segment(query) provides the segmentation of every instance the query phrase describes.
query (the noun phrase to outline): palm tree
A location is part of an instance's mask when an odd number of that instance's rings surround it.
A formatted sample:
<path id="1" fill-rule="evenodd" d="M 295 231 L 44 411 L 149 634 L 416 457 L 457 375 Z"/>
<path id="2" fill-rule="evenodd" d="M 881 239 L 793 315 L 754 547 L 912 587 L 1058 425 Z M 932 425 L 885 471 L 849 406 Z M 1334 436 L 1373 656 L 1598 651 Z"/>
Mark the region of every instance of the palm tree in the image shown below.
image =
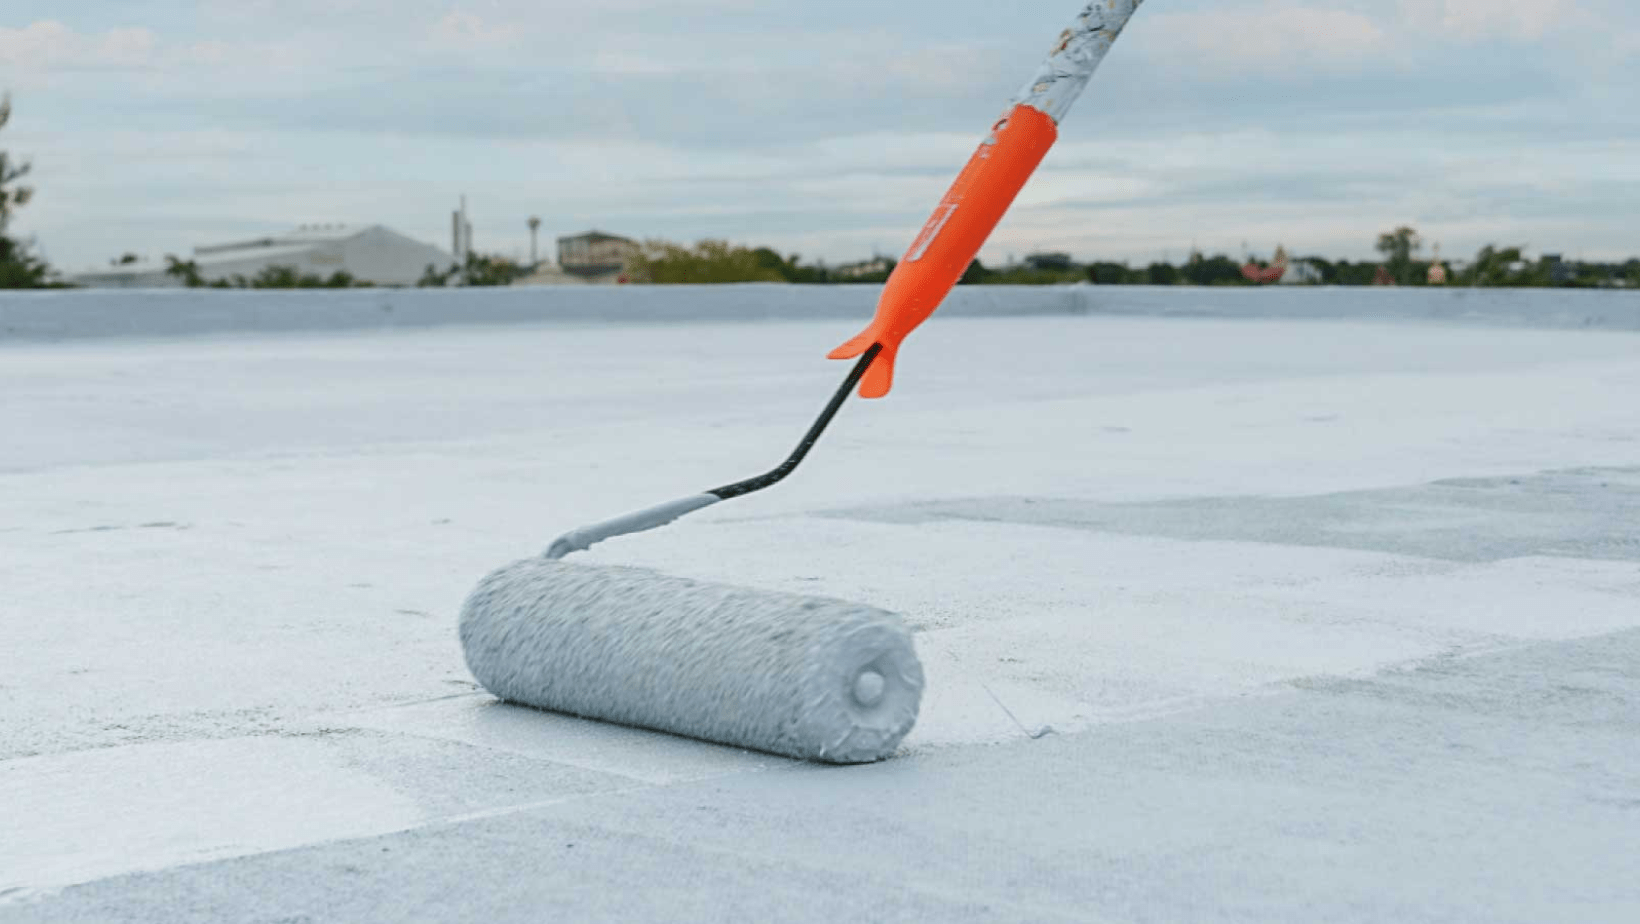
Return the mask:
<path id="1" fill-rule="evenodd" d="M 537 234 L 541 221 L 539 217 L 531 216 L 527 222 L 531 235 L 531 246 L 530 257 L 532 266 L 538 262 L 537 249 Z"/>

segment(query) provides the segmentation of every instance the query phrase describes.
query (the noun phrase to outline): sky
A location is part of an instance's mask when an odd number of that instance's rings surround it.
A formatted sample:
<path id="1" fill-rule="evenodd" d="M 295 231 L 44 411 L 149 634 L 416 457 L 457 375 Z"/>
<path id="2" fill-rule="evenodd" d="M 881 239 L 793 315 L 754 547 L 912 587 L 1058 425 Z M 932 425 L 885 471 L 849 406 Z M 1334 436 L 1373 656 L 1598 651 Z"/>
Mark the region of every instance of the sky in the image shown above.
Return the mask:
<path id="1" fill-rule="evenodd" d="M 724 238 L 834 263 L 902 252 L 980 138 L 1080 7 L 1069 0 L 831 0 L 825 4 L 755 0 L 205 0 L 201 2 L 8 0 L 0 12 L 0 88 L 13 96 L 14 114 L 0 147 L 33 161 L 36 197 L 13 224 L 63 270 L 91 268 L 129 251 L 148 258 L 316 222 L 378 223 L 448 248 L 450 212 L 465 194 L 479 251 L 527 255 L 529 215 L 542 218 L 542 240 L 595 228 L 639 238 Z M 1448 257 L 1465 258 L 1487 242 L 1596 260 L 1640 255 L 1640 4 L 1621 0 L 1147 0 L 1062 128 L 1060 139 L 981 255 L 990 264 L 1035 251 L 1066 251 L 1083 260 L 1180 261 L 1191 251 L 1268 254 L 1280 243 L 1295 253 L 1363 260 L 1380 232 L 1409 223 Z"/>

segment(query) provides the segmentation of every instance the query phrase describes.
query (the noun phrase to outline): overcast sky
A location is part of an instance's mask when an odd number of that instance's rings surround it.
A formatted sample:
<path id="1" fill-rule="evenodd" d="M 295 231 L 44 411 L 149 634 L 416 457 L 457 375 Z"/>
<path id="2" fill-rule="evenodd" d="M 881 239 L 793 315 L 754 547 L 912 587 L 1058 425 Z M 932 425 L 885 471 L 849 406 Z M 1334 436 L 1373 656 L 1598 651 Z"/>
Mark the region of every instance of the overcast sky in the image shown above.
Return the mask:
<path id="1" fill-rule="evenodd" d="M 986 128 L 1079 8 L 1075 0 L 829 0 L 823 3 L 768 0 L 210 0 L 206 2 L 7 0 L 0 12 L 0 88 L 13 92 L 15 113 L 0 146 L 34 160 L 37 197 L 17 222 L 62 269 L 87 268 L 129 250 L 149 256 L 308 222 L 377 222 L 448 248 L 448 213 L 465 192 L 479 250 L 518 254 L 527 249 L 526 217 L 540 215 L 544 239 L 593 227 L 639 237 L 725 237 L 835 261 L 902 251 Z M 1297 252 L 1365 258 L 1377 232 L 1407 222 L 1460 258 L 1490 241 L 1596 259 L 1640 252 L 1640 3 L 1623 0 L 1148 0 L 1062 129 L 1061 139 L 983 254 L 989 262 L 1035 250 L 1067 250 L 1082 259 L 1179 260 L 1190 250 L 1269 253 L 1278 242 Z"/>

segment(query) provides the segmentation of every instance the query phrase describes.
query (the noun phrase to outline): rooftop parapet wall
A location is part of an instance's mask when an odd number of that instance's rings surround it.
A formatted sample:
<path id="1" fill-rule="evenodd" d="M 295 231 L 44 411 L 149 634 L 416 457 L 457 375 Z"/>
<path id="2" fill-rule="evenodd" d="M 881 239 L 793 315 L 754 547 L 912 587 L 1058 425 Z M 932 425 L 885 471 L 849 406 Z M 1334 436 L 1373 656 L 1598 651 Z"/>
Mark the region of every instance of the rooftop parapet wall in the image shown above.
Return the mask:
<path id="1" fill-rule="evenodd" d="M 845 326 L 871 316 L 880 288 L 874 285 L 798 286 L 775 284 L 738 285 L 327 290 L 321 291 L 168 289 L 164 290 L 86 290 L 0 293 L 0 343 L 118 337 L 165 337 L 232 333 L 358 330 L 482 324 L 601 323 L 634 324 L 834 319 Z M 1419 321 L 1564 329 L 1640 330 L 1640 293 L 1606 291 L 1328 288 L 1276 289 L 1074 286 L 976 286 L 956 288 L 935 318 L 1075 315 Z"/>

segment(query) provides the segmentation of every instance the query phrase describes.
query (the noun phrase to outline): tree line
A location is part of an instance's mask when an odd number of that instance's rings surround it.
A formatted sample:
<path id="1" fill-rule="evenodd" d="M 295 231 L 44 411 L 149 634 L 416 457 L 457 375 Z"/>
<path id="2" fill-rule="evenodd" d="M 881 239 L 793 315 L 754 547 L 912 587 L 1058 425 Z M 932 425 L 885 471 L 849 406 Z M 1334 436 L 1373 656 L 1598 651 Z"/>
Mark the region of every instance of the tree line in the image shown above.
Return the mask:
<path id="1" fill-rule="evenodd" d="M 1375 247 L 1382 259 L 1356 262 L 1312 255 L 1290 258 L 1289 265 L 1305 264 L 1312 284 L 1346 286 L 1398 285 L 1403 286 L 1571 287 L 1640 286 L 1640 258 L 1618 263 L 1565 262 L 1551 255 L 1528 261 L 1519 247 L 1484 246 L 1473 260 L 1460 264 L 1422 256 L 1423 240 L 1415 229 L 1404 226 L 1378 236 Z M 892 271 L 895 260 L 877 257 L 864 272 L 856 266 L 831 267 L 801 263 L 799 254 L 783 255 L 769 247 L 736 245 L 720 239 L 707 239 L 690 247 L 662 240 L 647 241 L 628 265 L 633 281 L 658 284 L 751 282 L 826 283 L 882 283 Z M 1268 260 L 1236 260 L 1225 254 L 1208 255 L 1198 251 L 1179 264 L 1161 261 L 1138 265 L 1115 261 L 1078 262 L 1067 253 L 1032 253 L 1018 263 L 989 267 L 976 258 L 960 278 L 960 284 L 1039 285 L 1056 284 L 1242 286 L 1259 284 L 1246 273 L 1247 267 L 1270 268 Z"/>
<path id="2" fill-rule="evenodd" d="M 186 287 L 275 289 L 339 288 L 370 287 L 373 283 L 357 279 L 345 271 L 337 271 L 328 277 L 302 273 L 297 267 L 285 265 L 270 265 L 250 276 L 238 274 L 212 280 L 205 279 L 196 260 L 184 260 L 173 255 L 166 255 L 166 274 L 177 279 Z"/>
<path id="3" fill-rule="evenodd" d="M 197 262 L 167 255 L 165 272 L 187 287 L 273 289 L 326 289 L 375 287 L 375 283 L 358 279 L 346 271 L 337 271 L 327 276 L 303 273 L 295 266 L 275 264 L 267 266 L 249 277 L 239 273 L 207 281 Z M 429 263 L 416 285 L 420 287 L 463 286 L 505 286 L 529 272 L 527 268 L 505 257 L 469 252 L 463 262 L 441 269 Z"/>
<path id="4" fill-rule="evenodd" d="M 1401 227 L 1377 236 L 1378 260 L 1357 262 L 1305 255 L 1290 262 L 1304 265 L 1305 281 L 1327 285 L 1432 285 L 1523 287 L 1640 287 L 1640 259 L 1608 263 L 1568 262 L 1549 255 L 1528 261 L 1520 247 L 1484 246 L 1473 259 L 1458 265 L 1422 256 L 1424 241 L 1413 227 Z M 822 263 L 803 263 L 799 254 L 783 254 L 770 247 L 737 245 L 721 239 L 706 239 L 689 246 L 662 240 L 647 240 L 629 260 L 626 276 L 632 281 L 656 284 L 775 282 L 804 284 L 883 283 L 896 263 L 888 257 L 850 266 L 829 267 Z M 1017 264 L 986 266 L 976 258 L 961 277 L 961 284 L 1039 285 L 1086 282 L 1096 284 L 1234 286 L 1257 284 L 1262 276 L 1248 268 L 1269 269 L 1270 261 L 1237 261 L 1227 255 L 1192 252 L 1182 264 L 1160 261 L 1137 266 L 1115 261 L 1076 262 L 1066 253 L 1033 253 Z M 23 184 L 32 166 L 0 149 L 0 289 L 62 286 L 30 240 L 17 239 L 8 230 L 14 212 L 31 201 L 35 190 Z M 371 285 L 341 270 L 326 277 L 302 273 L 292 266 L 270 266 L 255 274 L 206 281 L 197 262 L 167 255 L 167 273 L 188 286 L 226 288 L 345 288 Z M 502 256 L 467 253 L 463 262 L 441 269 L 429 265 L 418 286 L 504 286 L 528 274 L 533 268 Z M 8 124 L 12 111 L 10 95 L 0 95 L 0 130 Z"/>
<path id="5" fill-rule="evenodd" d="M 1591 287 L 1618 284 L 1640 287 L 1640 259 L 1618 264 L 1568 263 L 1551 259 L 1525 260 L 1519 248 L 1484 247 L 1473 261 L 1457 269 L 1437 260 L 1419 260 L 1416 231 L 1402 227 L 1379 238 L 1383 261 L 1332 261 L 1320 256 L 1305 256 L 1290 260 L 1313 268 L 1312 284 L 1346 286 L 1422 286 L 1432 284 L 1430 270 L 1439 264 L 1445 274 L 1445 285 L 1497 287 Z M 646 242 L 627 262 L 627 276 L 632 282 L 652 284 L 697 284 L 763 282 L 806 284 L 883 283 L 896 265 L 891 258 L 877 258 L 865 269 L 802 263 L 799 254 L 783 255 L 768 247 L 735 245 L 720 239 L 706 239 L 690 247 L 658 239 Z M 1249 265 L 1267 269 L 1269 261 L 1239 262 L 1222 253 L 1210 256 L 1194 251 L 1184 263 L 1154 262 L 1140 266 L 1108 261 L 1078 263 L 1065 253 L 1031 253 L 1019 264 L 992 268 L 975 259 L 958 282 L 969 285 L 1045 285 L 1081 283 L 1154 286 L 1255 286 L 1245 270 Z M 166 272 L 189 287 L 277 289 L 371 287 L 343 270 L 327 276 L 304 274 L 293 266 L 273 265 L 249 277 L 238 275 L 206 281 L 195 262 L 168 255 Z M 505 286 L 529 274 L 531 267 L 503 256 L 469 252 L 463 262 L 441 269 L 429 264 L 416 286 Z"/>

